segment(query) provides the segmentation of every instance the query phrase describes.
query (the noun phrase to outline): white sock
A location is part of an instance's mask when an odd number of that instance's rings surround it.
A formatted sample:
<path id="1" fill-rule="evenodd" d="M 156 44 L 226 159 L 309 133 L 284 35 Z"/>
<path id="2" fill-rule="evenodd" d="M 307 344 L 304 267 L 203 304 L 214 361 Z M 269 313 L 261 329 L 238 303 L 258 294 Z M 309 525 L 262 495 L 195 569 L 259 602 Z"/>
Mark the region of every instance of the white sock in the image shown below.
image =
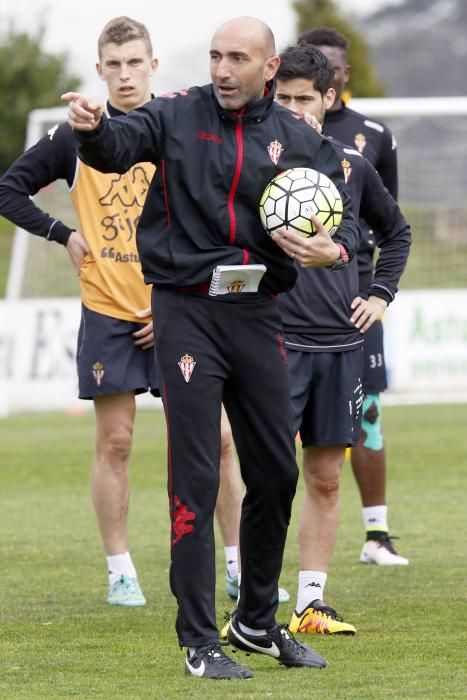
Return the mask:
<path id="1" fill-rule="evenodd" d="M 266 629 L 254 629 L 247 626 L 238 621 L 238 625 L 241 631 L 242 631 L 251 636 L 262 636 L 268 633 Z"/>
<path id="2" fill-rule="evenodd" d="M 238 550 L 237 546 L 228 546 L 224 548 L 225 558 L 228 575 L 232 578 L 236 578 L 239 572 L 238 569 Z"/>
<path id="3" fill-rule="evenodd" d="M 129 552 L 126 552 L 121 554 L 109 556 L 106 557 L 107 561 L 109 581 L 109 584 L 112 585 L 119 580 L 122 575 L 126 575 L 131 578 L 137 578 L 136 571 Z"/>
<path id="4" fill-rule="evenodd" d="M 300 613 L 315 600 L 324 600 L 324 590 L 328 573 L 317 571 L 300 571 L 299 575 L 296 612 Z"/>
<path id="5" fill-rule="evenodd" d="M 372 530 L 388 532 L 387 505 L 377 505 L 379 506 L 365 507 L 362 508 L 363 519 L 366 532 L 372 531 Z"/>

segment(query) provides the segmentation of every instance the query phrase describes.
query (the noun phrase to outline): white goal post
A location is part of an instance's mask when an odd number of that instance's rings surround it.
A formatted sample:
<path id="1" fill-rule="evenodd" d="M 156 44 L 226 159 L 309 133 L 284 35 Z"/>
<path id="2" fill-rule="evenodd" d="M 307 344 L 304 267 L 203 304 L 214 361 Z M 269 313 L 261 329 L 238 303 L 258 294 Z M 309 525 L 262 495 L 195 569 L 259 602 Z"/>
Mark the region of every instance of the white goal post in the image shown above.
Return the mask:
<path id="1" fill-rule="evenodd" d="M 456 116 L 467 115 L 467 97 L 461 96 L 456 97 L 448 97 L 378 98 L 353 98 L 349 104 L 355 110 L 374 117 L 381 116 L 389 117 L 400 116 Z"/>
<path id="2" fill-rule="evenodd" d="M 16 227 L 13 241 L 12 252 L 6 288 L 6 298 L 11 300 L 18 299 L 23 297 L 22 287 L 26 265 L 29 244 L 34 237 L 22 229 Z M 29 115 L 25 143 L 25 150 L 34 144 L 55 124 L 66 120 L 67 109 L 63 107 L 58 107 L 54 108 L 40 109 L 33 110 Z"/>

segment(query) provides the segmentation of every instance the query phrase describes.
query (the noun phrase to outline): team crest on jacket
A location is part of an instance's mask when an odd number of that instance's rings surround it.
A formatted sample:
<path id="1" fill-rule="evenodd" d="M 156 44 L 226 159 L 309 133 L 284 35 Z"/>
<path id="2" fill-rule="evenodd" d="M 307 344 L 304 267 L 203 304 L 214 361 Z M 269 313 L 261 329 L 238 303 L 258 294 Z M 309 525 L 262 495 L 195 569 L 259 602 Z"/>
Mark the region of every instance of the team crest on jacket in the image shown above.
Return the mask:
<path id="1" fill-rule="evenodd" d="M 99 360 L 92 365 L 92 372 L 98 387 L 100 386 L 104 375 L 104 366 Z"/>
<path id="2" fill-rule="evenodd" d="M 355 145 L 359 152 L 359 153 L 363 153 L 367 143 L 366 138 L 364 134 L 360 132 L 355 135 L 354 140 Z"/>
<path id="3" fill-rule="evenodd" d="M 196 363 L 191 355 L 185 353 L 180 359 L 178 365 L 187 384 L 190 381 L 193 371 L 196 365 Z"/>
<path id="4" fill-rule="evenodd" d="M 341 163 L 343 169 L 345 182 L 347 184 L 350 178 L 350 177 L 352 170 L 351 164 L 348 160 L 344 158 L 341 162 Z"/>
<path id="5" fill-rule="evenodd" d="M 277 165 L 282 153 L 284 149 L 281 143 L 274 139 L 267 147 L 268 153 L 272 161 Z"/>

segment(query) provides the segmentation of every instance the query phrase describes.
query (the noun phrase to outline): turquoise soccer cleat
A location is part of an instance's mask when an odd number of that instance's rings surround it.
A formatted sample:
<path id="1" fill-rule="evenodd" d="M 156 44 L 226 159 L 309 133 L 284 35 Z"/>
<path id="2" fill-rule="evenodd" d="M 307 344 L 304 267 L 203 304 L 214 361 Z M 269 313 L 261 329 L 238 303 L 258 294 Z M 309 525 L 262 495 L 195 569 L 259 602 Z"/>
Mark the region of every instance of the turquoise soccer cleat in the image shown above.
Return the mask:
<path id="1" fill-rule="evenodd" d="M 226 591 L 230 598 L 237 600 L 238 598 L 239 591 L 238 576 L 234 577 L 230 577 L 227 571 L 226 572 L 225 583 Z M 278 595 L 279 603 L 284 603 L 290 601 L 290 596 L 287 590 L 283 588 L 279 587 L 278 590 Z"/>
<path id="2" fill-rule="evenodd" d="M 146 604 L 146 600 L 142 592 L 137 580 L 126 575 L 122 575 L 111 587 L 107 596 L 107 601 L 109 604 L 130 607 L 144 606 Z"/>

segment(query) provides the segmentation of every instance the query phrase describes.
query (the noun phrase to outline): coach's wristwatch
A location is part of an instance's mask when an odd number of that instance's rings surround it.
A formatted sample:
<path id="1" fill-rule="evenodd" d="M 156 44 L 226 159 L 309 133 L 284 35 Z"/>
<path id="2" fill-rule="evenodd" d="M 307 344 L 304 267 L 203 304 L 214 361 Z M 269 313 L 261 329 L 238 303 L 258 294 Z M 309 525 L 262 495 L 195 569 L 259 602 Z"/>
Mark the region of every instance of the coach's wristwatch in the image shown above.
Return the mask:
<path id="1" fill-rule="evenodd" d="M 332 264 L 326 267 L 330 270 L 333 271 L 341 270 L 348 265 L 350 260 L 349 255 L 344 245 L 340 243 L 336 243 L 340 251 L 340 255 L 338 259 Z"/>

